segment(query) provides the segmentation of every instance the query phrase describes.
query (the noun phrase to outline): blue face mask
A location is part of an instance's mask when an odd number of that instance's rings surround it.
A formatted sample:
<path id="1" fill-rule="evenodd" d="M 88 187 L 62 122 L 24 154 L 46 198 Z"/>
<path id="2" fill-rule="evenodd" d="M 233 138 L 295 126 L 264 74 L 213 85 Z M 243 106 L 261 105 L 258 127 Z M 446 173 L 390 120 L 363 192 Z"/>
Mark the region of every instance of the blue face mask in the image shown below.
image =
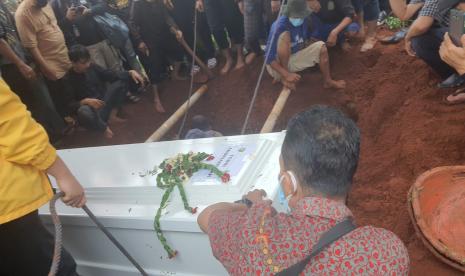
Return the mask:
<path id="1" fill-rule="evenodd" d="M 282 176 L 279 178 L 279 182 L 278 197 L 280 203 L 285 209 L 287 213 L 290 213 L 289 201 L 292 197 L 297 189 L 297 183 L 296 179 L 294 175 L 291 171 L 287 171 L 288 174 L 290 175 L 291 181 L 293 185 L 293 193 L 292 193 L 286 197 L 286 196 L 282 187 L 282 182 L 284 178 L 284 176 Z"/>
<path id="2" fill-rule="evenodd" d="M 290 23 L 295 27 L 299 27 L 300 26 L 304 23 L 304 19 L 302 18 L 289 18 Z"/>

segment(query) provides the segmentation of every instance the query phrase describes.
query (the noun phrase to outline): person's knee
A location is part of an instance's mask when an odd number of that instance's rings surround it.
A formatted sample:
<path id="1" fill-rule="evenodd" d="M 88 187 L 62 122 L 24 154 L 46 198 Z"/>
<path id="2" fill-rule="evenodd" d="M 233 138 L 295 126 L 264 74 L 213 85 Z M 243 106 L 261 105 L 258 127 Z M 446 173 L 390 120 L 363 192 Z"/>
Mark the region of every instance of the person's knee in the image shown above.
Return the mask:
<path id="1" fill-rule="evenodd" d="M 421 37 L 414 37 L 413 39 L 412 37 L 411 44 L 412 48 L 416 54 L 420 57 L 423 56 L 426 49 L 424 46 L 425 46 L 425 42 L 423 38 Z"/>

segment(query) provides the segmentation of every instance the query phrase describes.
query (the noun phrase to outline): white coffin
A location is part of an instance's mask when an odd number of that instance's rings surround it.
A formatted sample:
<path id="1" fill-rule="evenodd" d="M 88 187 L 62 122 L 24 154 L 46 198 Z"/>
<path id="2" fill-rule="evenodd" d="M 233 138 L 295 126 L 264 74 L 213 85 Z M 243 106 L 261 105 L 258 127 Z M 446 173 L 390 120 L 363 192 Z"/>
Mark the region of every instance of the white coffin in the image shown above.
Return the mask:
<path id="1" fill-rule="evenodd" d="M 276 197 L 278 185 L 279 157 L 284 133 L 263 134 L 190 140 L 63 150 L 58 152 L 85 188 L 88 200 L 88 206 L 100 220 L 125 247 L 150 275 L 226 275 L 224 268 L 212 255 L 208 237 L 200 231 L 196 221 L 197 217 L 185 211 L 177 189 L 173 193 L 167 209 L 161 220 L 162 228 L 170 246 L 180 252 L 176 258 L 168 259 L 153 230 L 154 218 L 164 191 L 156 187 L 156 176 L 140 176 L 157 166 L 166 158 L 191 151 L 213 153 L 216 159 L 211 162 L 221 162 L 220 168 L 228 161 L 227 168 L 232 177 L 230 183 L 224 184 L 218 179 L 206 180 L 197 174 L 185 187 L 189 202 L 192 207 L 199 207 L 199 212 L 209 205 L 218 202 L 232 202 L 241 198 L 243 194 L 254 189 L 264 189 L 271 199 Z M 137 271 L 131 264 L 81 210 L 67 207 L 60 202 L 56 205 L 63 224 L 64 245 L 76 259 L 79 273 L 86 276 L 101 276 L 138 275 Z M 41 217 L 49 228 L 52 229 L 48 206 L 40 208 Z"/>

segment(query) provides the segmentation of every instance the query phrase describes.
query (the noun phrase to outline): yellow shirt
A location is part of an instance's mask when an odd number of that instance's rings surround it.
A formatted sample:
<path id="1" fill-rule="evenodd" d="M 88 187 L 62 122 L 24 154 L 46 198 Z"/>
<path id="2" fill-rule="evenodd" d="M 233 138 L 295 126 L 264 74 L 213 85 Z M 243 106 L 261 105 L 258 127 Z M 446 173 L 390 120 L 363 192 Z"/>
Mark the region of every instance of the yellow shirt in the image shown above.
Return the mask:
<path id="1" fill-rule="evenodd" d="M 46 203 L 52 198 L 53 194 L 48 178 L 44 171 L 52 165 L 56 158 L 56 151 L 49 143 L 48 137 L 44 129 L 36 122 L 32 118 L 24 105 L 20 100 L 10 89 L 3 80 L 0 80 L 0 224 L 6 223 L 21 217 L 34 211 Z"/>
<path id="2" fill-rule="evenodd" d="M 49 4 L 41 9 L 39 9 L 34 6 L 35 2 L 34 0 L 24 0 L 19 6 L 15 14 L 16 23 L 19 35 L 22 43 L 25 48 L 32 49 L 37 48 L 48 65 L 55 73 L 56 78 L 59 79 L 63 78 L 71 66 L 71 63 L 68 56 L 68 51 L 63 33 L 59 27 L 53 10 Z"/>

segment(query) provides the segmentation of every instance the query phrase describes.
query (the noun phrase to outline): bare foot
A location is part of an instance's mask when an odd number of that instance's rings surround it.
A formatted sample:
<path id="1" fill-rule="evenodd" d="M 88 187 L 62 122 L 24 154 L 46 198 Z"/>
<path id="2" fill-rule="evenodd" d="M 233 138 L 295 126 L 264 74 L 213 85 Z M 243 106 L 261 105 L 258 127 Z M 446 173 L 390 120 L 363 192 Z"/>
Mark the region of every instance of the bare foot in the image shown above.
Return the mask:
<path id="1" fill-rule="evenodd" d="M 127 120 L 123 118 L 119 117 L 117 109 L 113 109 L 110 114 L 108 122 L 111 124 L 121 124 L 127 122 Z"/>
<path id="2" fill-rule="evenodd" d="M 110 139 L 112 139 L 114 135 L 114 134 L 110 128 L 108 127 L 107 127 L 104 132 L 104 134 L 105 138 Z"/>
<path id="3" fill-rule="evenodd" d="M 221 70 L 221 72 L 219 72 L 223 75 L 226 75 L 231 70 L 232 66 L 232 60 L 227 60 L 225 64 Z"/>
<path id="4" fill-rule="evenodd" d="M 166 111 L 163 106 L 161 102 L 159 101 L 155 101 L 154 104 L 156 111 L 160 113 L 165 113 Z"/>
<path id="5" fill-rule="evenodd" d="M 362 46 L 360 51 L 362 52 L 366 52 L 373 49 L 377 41 L 378 40 L 374 37 L 367 37 L 363 45 Z"/>
<path id="6" fill-rule="evenodd" d="M 255 59 L 257 56 L 257 54 L 253 52 L 252 52 L 248 54 L 245 59 L 245 63 L 248 65 L 252 64 L 252 63 Z"/>
<path id="7" fill-rule="evenodd" d="M 326 82 L 325 81 L 324 88 L 346 89 L 346 82 L 343 80 L 330 80 Z"/>
<path id="8" fill-rule="evenodd" d="M 112 124 L 122 124 L 127 122 L 127 120 L 117 116 L 111 116 L 109 120 L 109 123 Z"/>
<path id="9" fill-rule="evenodd" d="M 242 69 L 245 65 L 244 61 L 242 60 L 244 59 L 239 59 L 241 60 L 238 60 L 234 69 L 234 70 L 238 70 Z"/>

